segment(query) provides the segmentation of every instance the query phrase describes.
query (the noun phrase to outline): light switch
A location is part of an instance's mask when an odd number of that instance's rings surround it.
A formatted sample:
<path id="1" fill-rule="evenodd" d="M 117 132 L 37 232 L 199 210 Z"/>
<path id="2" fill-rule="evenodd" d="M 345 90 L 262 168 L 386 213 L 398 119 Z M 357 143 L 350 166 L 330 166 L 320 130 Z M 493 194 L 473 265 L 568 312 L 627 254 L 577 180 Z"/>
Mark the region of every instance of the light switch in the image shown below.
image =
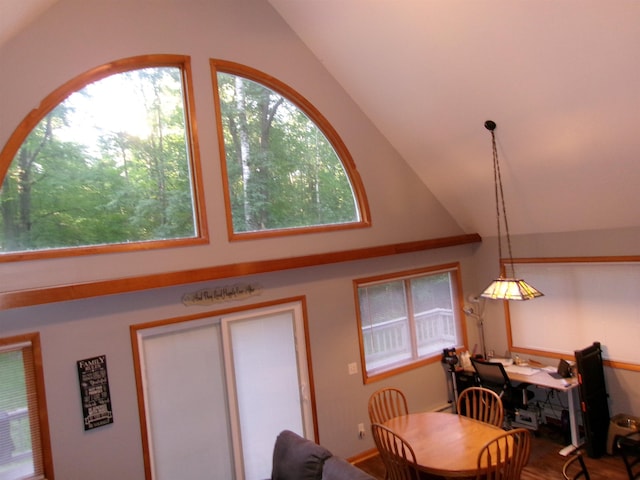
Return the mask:
<path id="1" fill-rule="evenodd" d="M 349 375 L 353 375 L 358 373 L 358 370 L 357 363 L 353 362 L 348 364 L 348 371 Z"/>

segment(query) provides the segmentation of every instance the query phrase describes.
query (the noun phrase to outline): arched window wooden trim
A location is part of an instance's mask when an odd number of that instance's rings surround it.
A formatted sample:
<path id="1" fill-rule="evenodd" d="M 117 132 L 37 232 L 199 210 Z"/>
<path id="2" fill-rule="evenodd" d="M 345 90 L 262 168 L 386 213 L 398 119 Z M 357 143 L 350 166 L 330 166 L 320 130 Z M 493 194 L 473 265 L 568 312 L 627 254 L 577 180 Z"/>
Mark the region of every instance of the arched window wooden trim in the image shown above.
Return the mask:
<path id="1" fill-rule="evenodd" d="M 193 195 L 196 236 L 191 238 L 168 239 L 125 243 L 56 248 L 44 250 L 9 252 L 0 254 L 0 262 L 4 262 L 66 257 L 104 253 L 145 250 L 200 244 L 205 244 L 209 242 L 198 144 L 190 56 L 163 54 L 151 54 L 125 58 L 101 65 L 85 72 L 63 84 L 43 99 L 38 107 L 29 112 L 15 130 L 0 153 L 0 187 L 16 154 L 28 136 L 44 117 L 76 91 L 80 90 L 89 84 L 113 75 L 139 69 L 157 67 L 175 67 L 181 69 L 185 100 L 184 111 Z"/>
<path id="2" fill-rule="evenodd" d="M 336 131 L 325 117 L 305 98 L 291 87 L 277 79 L 263 72 L 239 63 L 218 59 L 210 59 L 216 115 L 222 174 L 228 233 L 229 241 L 271 237 L 362 228 L 371 226 L 370 212 L 364 185 L 354 162 L 346 146 Z M 243 77 L 263 85 L 286 98 L 307 115 L 316 126 L 325 136 L 332 146 L 343 166 L 352 188 L 360 219 L 359 221 L 347 223 L 320 225 L 234 233 L 231 202 L 227 171 L 223 127 L 217 77 L 218 72 L 226 73 Z"/>

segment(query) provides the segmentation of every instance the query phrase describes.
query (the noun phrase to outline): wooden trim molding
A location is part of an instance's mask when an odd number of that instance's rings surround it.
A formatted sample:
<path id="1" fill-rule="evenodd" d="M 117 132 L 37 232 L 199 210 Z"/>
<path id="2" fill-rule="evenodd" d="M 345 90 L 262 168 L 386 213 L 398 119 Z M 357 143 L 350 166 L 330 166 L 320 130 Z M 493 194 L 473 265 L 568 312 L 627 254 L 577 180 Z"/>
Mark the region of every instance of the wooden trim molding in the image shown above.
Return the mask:
<path id="1" fill-rule="evenodd" d="M 478 233 L 454 236 L 357 249 L 286 258 L 232 264 L 194 269 L 91 282 L 0 292 L 0 310 L 10 309 L 66 301 L 77 300 L 101 296 L 127 293 L 151 289 L 229 278 L 344 262 L 450 247 L 481 242 L 481 238 Z"/>

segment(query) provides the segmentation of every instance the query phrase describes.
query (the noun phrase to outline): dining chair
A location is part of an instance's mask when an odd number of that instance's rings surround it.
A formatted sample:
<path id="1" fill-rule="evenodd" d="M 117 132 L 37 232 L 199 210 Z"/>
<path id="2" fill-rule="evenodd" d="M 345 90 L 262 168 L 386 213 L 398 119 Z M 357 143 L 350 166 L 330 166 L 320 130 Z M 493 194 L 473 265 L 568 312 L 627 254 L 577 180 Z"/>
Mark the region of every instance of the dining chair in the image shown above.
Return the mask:
<path id="1" fill-rule="evenodd" d="M 411 446 L 407 441 L 390 429 L 377 423 L 373 423 L 371 426 L 374 441 L 386 470 L 385 478 L 389 480 L 420 480 L 421 476 L 416 463 L 415 454 Z"/>
<path id="2" fill-rule="evenodd" d="M 477 473 L 476 480 L 520 480 L 522 470 L 528 461 L 531 449 L 531 435 L 529 431 L 523 428 L 518 428 L 505 432 L 483 446 L 478 456 L 477 465 Z"/>
<path id="3" fill-rule="evenodd" d="M 583 451 L 580 450 L 576 450 L 563 465 L 562 472 L 565 480 L 577 480 L 579 479 L 590 480 L 590 476 L 583 457 Z"/>
<path id="4" fill-rule="evenodd" d="M 640 478 L 640 432 L 636 431 L 624 436 L 620 437 L 617 441 L 618 450 L 622 457 L 629 480 L 634 480 Z"/>
<path id="5" fill-rule="evenodd" d="M 500 396 L 495 392 L 489 389 L 482 387 L 469 387 L 461 392 L 458 398 L 456 406 L 458 414 L 500 427 L 502 427 L 504 418 L 504 408 Z"/>
<path id="6" fill-rule="evenodd" d="M 406 398 L 402 391 L 398 389 L 390 387 L 385 387 L 375 392 L 370 396 L 368 406 L 369 417 L 371 424 L 377 423 L 381 424 L 391 418 L 408 414 L 408 407 Z"/>

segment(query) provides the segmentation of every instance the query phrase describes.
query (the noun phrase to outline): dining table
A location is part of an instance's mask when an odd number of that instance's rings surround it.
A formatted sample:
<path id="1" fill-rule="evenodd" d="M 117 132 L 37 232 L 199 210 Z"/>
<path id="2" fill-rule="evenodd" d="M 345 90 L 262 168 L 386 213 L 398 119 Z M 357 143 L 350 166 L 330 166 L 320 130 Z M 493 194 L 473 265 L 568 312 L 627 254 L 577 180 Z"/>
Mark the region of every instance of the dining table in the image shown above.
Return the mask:
<path id="1" fill-rule="evenodd" d="M 411 446 L 414 451 L 418 468 L 430 478 L 439 479 L 476 479 L 478 455 L 485 444 L 505 433 L 503 429 L 468 417 L 452 413 L 442 412 L 420 412 L 391 418 L 382 424 L 405 439 Z"/>

